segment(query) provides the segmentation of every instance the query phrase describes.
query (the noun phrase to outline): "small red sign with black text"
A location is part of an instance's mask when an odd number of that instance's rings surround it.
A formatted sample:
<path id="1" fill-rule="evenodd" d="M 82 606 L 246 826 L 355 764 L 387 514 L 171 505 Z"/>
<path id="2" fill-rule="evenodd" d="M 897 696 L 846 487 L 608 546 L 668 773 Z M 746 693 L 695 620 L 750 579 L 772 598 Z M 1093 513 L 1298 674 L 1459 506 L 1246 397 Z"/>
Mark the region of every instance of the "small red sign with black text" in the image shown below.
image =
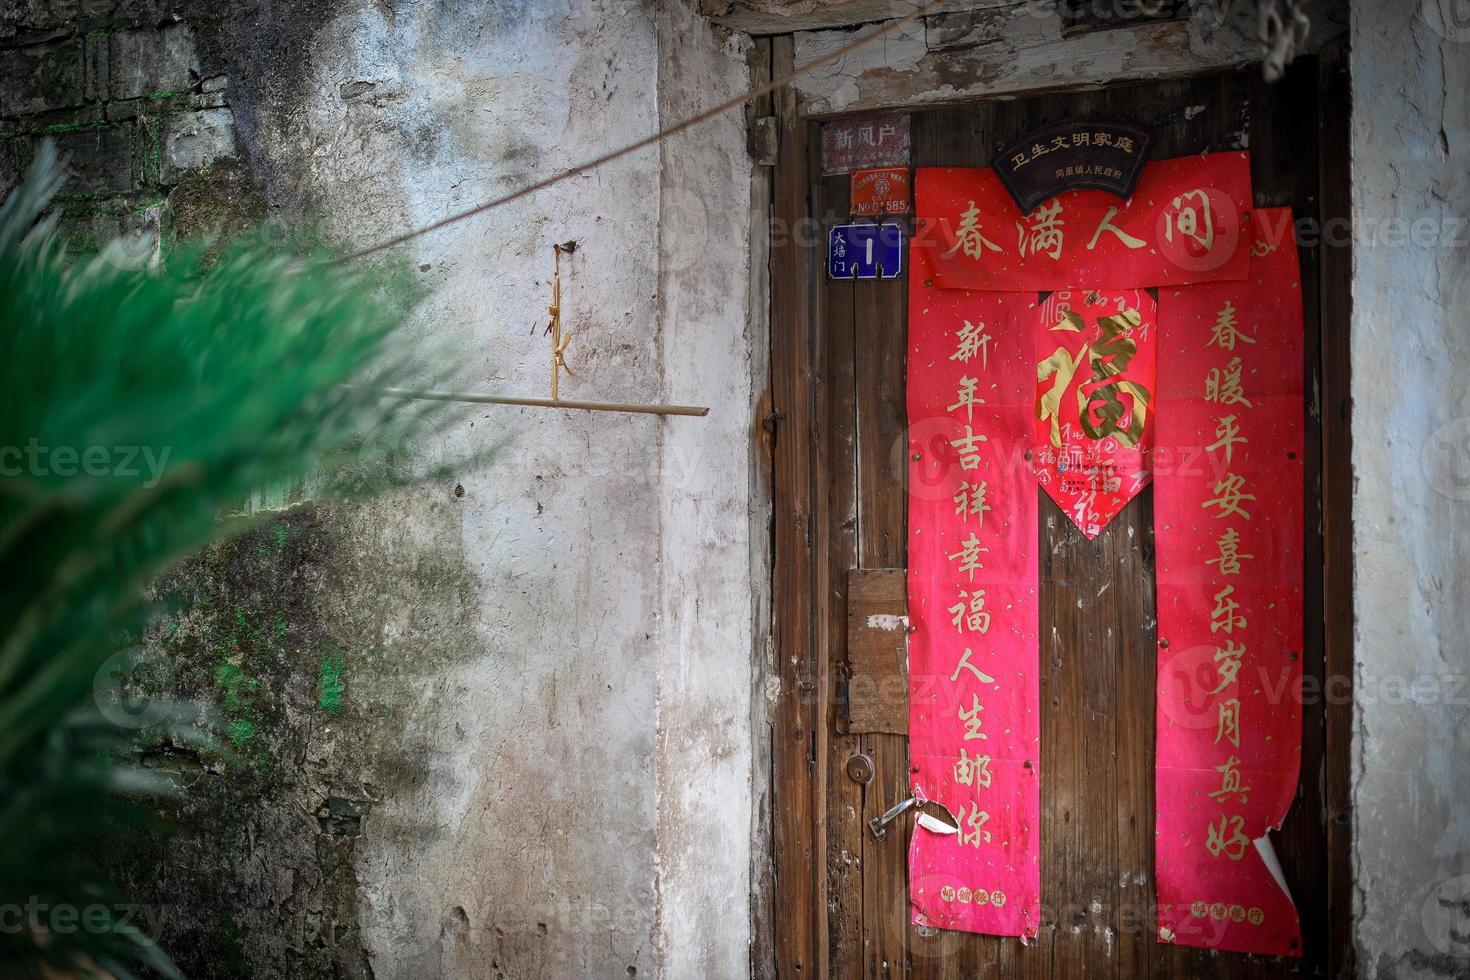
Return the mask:
<path id="1" fill-rule="evenodd" d="M 851 213 L 855 216 L 870 216 L 875 217 L 907 214 L 911 210 L 910 181 L 910 171 L 906 168 L 883 168 L 857 171 L 853 173 L 851 187 Z"/>

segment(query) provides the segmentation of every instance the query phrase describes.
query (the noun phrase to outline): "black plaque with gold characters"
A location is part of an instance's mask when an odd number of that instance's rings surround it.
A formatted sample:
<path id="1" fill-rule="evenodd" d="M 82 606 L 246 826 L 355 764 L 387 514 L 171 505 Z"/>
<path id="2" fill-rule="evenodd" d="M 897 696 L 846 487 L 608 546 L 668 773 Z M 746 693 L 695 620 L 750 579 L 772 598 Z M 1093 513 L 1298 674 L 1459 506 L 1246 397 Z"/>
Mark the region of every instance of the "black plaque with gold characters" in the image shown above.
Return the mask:
<path id="1" fill-rule="evenodd" d="M 1125 199 L 1130 197 L 1142 174 L 1150 139 L 1147 133 L 1125 125 L 1097 122 L 1068 122 L 1034 132 L 998 153 L 993 164 L 996 173 L 1023 213 L 1028 215 L 1047 200 L 1066 190 L 1087 188 L 1106 191 Z"/>

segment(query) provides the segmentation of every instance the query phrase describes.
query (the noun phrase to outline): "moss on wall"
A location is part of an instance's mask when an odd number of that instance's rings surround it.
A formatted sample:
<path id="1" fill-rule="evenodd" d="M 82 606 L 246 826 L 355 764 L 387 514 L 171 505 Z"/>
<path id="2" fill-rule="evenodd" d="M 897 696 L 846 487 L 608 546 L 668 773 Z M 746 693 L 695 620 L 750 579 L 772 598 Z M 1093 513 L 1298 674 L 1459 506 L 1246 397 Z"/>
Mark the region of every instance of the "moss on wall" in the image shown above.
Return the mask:
<path id="1" fill-rule="evenodd" d="M 122 827 L 98 848 L 137 909 L 131 917 L 195 978 L 372 977 L 360 930 L 359 848 L 374 841 L 416 842 L 433 832 L 422 817 L 394 817 L 384 804 L 409 795 L 436 761 L 428 740 L 438 709 L 423 688 L 446 668 L 477 653 L 473 641 L 480 589 L 458 555 L 460 536 L 453 504 L 415 501 L 409 522 L 388 503 L 352 509 L 301 506 L 192 560 L 155 587 L 165 612 L 144 640 L 154 654 L 129 682 L 154 697 L 196 702 L 217 719 L 233 758 L 142 740 L 143 764 L 170 775 L 183 792 L 160 808 L 161 821 L 144 834 Z M 72 93 L 0 72 L 0 192 L 23 172 L 42 138 L 56 139 L 74 171 L 59 205 L 74 253 L 95 253 L 120 234 L 143 232 L 149 249 L 207 235 L 223 243 L 266 224 L 272 212 L 246 152 L 210 154 L 207 166 L 184 166 L 188 153 L 170 153 L 171 124 L 226 109 L 235 112 L 237 147 L 247 147 L 256 104 L 291 104 L 300 86 L 309 39 L 340 5 L 254 0 L 231 5 L 191 0 L 145 0 L 127 5 L 38 5 L 0 18 L 0 58 L 23 52 L 45 71 L 72 71 L 86 90 Z M 188 79 L 188 84 L 124 89 L 108 80 L 152 71 Z M 41 109 L 11 116 L 15 86 L 28 100 L 53 100 Z M 151 52 L 149 66 L 120 63 L 119 50 Z M 192 54 L 158 40 L 165 33 L 179 43 L 192 36 Z"/>
<path id="2" fill-rule="evenodd" d="M 185 792 L 160 810 L 162 821 L 141 841 L 129 836 L 114 847 L 116 876 L 142 908 L 140 919 L 192 977 L 371 977 L 358 924 L 357 846 L 365 834 L 418 833 L 380 818 L 377 806 L 397 789 L 421 780 L 429 758 L 406 724 L 422 673 L 440 668 L 468 654 L 462 643 L 472 624 L 432 617 L 435 627 L 386 641 L 383 625 L 405 609 L 472 609 L 473 580 L 454 553 L 426 550 L 378 534 L 383 520 L 367 511 L 304 506 L 189 561 L 156 589 L 165 611 L 147 640 L 162 668 L 149 685 L 156 694 L 205 704 L 221 724 L 234 761 L 167 744 L 147 747 L 144 764 L 173 774 Z"/>

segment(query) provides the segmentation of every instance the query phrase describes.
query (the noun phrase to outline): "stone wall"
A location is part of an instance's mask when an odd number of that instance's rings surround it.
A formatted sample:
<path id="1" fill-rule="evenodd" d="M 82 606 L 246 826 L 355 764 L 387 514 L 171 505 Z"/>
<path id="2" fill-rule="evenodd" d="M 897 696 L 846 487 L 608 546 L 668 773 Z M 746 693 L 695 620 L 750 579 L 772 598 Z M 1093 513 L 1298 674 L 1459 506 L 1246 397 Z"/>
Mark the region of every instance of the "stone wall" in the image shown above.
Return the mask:
<path id="1" fill-rule="evenodd" d="M 210 701 L 224 713 L 241 763 L 232 768 L 173 749 L 151 753 L 149 763 L 179 774 L 192 791 L 154 838 L 137 845 L 119 871 L 152 911 L 161 941 L 195 977 L 734 976 L 748 970 L 750 830 L 754 805 L 753 610 L 765 573 L 752 570 L 749 498 L 753 391 L 749 284 L 750 170 L 739 113 L 682 142 L 676 155 L 653 148 L 401 249 L 428 296 L 407 331 L 462 389 L 545 395 L 552 243 L 578 243 L 563 263 L 563 314 L 574 338 L 562 396 L 708 404 L 709 420 L 480 408 L 412 451 L 421 465 L 471 459 L 445 477 L 357 509 L 298 505 L 247 538 L 210 550 L 162 586 L 175 608 L 150 642 L 164 656 L 169 691 Z M 369 245 L 646 135 L 706 97 L 748 85 L 744 46 L 671 0 L 486 0 L 474 3 L 250 0 L 14 0 L 0 12 L 0 128 L 7 185 L 48 135 L 59 140 L 74 170 L 63 204 L 74 247 L 84 251 L 125 230 L 157 231 L 164 242 L 201 231 L 310 224 L 342 245 Z"/>
<path id="2" fill-rule="evenodd" d="M 160 230 L 193 232 L 203 209 L 222 217 L 227 230 L 262 214 L 240 162 L 240 149 L 225 75 L 203 70 L 195 31 L 165 10 L 102 0 L 35 0 L 31 3 L 12 3 L 0 20 L 0 186 L 8 187 L 27 166 L 40 140 L 52 138 L 70 163 L 63 203 L 75 247 L 86 249 L 126 233 L 157 239 Z"/>

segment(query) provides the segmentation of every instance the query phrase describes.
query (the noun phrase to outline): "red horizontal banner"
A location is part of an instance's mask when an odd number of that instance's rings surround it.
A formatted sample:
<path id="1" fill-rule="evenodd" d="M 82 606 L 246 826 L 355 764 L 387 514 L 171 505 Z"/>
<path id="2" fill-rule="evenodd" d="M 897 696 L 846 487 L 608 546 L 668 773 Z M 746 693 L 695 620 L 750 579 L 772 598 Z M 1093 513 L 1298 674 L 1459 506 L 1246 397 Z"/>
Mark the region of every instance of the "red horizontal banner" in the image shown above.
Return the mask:
<path id="1" fill-rule="evenodd" d="M 946 289 L 1017 291 L 1071 288 L 1124 289 L 1246 279 L 1249 272 L 1249 242 L 1242 242 L 1242 228 L 1252 204 L 1249 153 L 1231 152 L 1150 162 L 1128 202 L 1100 190 L 1072 190 L 1050 200 L 1025 217 L 992 169 L 924 168 L 916 173 L 916 244 L 929 260 L 934 286 Z"/>
<path id="2" fill-rule="evenodd" d="M 1157 685 L 1156 863 L 1160 940 L 1211 949 L 1293 956 L 1302 954 L 1300 923 L 1267 836 L 1283 822 L 1297 789 L 1301 751 L 1301 658 L 1304 614 L 1303 317 L 1298 257 L 1291 237 L 1269 234 L 1292 223 L 1289 209 L 1263 210 L 1257 213 L 1249 281 L 1160 290 L 1159 306 L 1158 454 L 1154 464 L 1160 646 Z"/>

